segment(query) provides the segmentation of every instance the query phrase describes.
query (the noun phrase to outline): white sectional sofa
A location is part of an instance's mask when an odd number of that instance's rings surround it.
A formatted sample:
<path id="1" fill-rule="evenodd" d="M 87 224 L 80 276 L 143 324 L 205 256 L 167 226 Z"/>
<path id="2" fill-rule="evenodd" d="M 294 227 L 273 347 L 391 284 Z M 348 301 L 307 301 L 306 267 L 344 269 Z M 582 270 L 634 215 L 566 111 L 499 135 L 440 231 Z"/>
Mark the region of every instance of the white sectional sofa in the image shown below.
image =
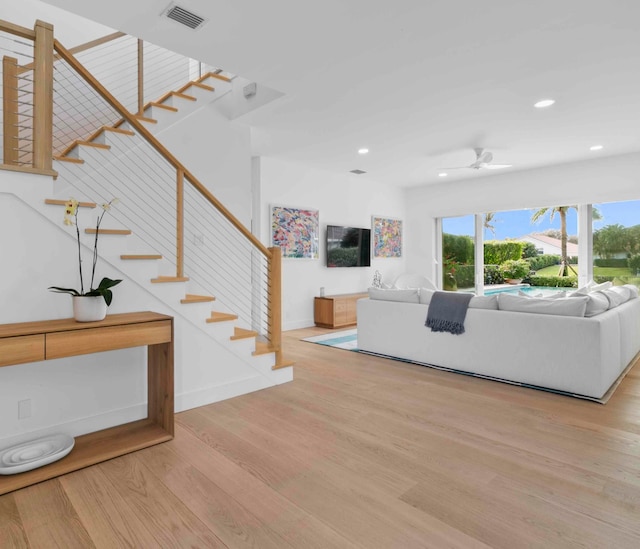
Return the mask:
<path id="1" fill-rule="evenodd" d="M 598 399 L 602 398 L 640 351 L 640 300 L 636 291 L 630 290 L 628 300 L 611 297 L 612 303 L 600 308 L 604 293 L 557 299 L 533 299 L 503 294 L 473 298 L 467 311 L 464 334 L 458 335 L 431 331 L 425 324 L 432 290 L 423 289 L 403 290 L 371 290 L 370 298 L 357 301 L 358 346 L 360 350 L 402 359 Z"/>

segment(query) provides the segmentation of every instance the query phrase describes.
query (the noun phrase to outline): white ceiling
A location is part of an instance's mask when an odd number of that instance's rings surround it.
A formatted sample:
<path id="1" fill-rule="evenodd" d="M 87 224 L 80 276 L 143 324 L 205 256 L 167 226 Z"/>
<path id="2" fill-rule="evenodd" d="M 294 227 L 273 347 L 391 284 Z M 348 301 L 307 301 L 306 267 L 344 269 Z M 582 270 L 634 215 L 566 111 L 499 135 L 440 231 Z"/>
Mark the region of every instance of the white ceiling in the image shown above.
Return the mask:
<path id="1" fill-rule="evenodd" d="M 320 3 L 297 0 L 178 0 L 178 4 L 210 19 L 199 31 L 192 31 L 160 16 L 171 0 L 112 0 L 107 1 L 46 0 L 52 4 L 221 68 L 285 93 L 284 97 L 246 117 L 253 129 L 254 153 L 282 158 L 342 174 L 356 168 L 369 172 L 361 177 L 403 187 L 442 182 L 438 175 L 441 167 L 469 165 L 475 158 L 472 147 L 485 147 L 494 153 L 494 162 L 515 165 L 501 172 L 466 170 L 451 171 L 447 180 L 469 178 L 640 150 L 640 1 L 636 0 L 324 0 Z M 558 102 L 547 110 L 533 109 L 533 102 L 550 96 Z M 588 151 L 593 144 L 605 145 L 599 153 Z M 367 157 L 356 154 L 359 147 L 370 148 Z"/>

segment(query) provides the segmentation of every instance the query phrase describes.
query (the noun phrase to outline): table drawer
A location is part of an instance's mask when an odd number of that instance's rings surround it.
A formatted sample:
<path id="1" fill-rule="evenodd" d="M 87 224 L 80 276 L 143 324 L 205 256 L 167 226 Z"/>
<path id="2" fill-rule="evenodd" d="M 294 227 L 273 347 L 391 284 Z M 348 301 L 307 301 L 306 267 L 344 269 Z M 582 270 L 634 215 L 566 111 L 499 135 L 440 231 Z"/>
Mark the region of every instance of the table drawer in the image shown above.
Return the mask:
<path id="1" fill-rule="evenodd" d="M 45 338 L 44 334 L 35 334 L 37 335 L 20 336 L 4 338 L 0 339 L 0 367 L 4 366 L 45 360 L 45 352 L 44 348 Z"/>
<path id="2" fill-rule="evenodd" d="M 139 346 L 144 346 L 170 342 L 172 338 L 170 320 L 139 324 L 114 326 L 53 333 L 47 334 L 46 339 L 46 358 L 50 359 Z"/>

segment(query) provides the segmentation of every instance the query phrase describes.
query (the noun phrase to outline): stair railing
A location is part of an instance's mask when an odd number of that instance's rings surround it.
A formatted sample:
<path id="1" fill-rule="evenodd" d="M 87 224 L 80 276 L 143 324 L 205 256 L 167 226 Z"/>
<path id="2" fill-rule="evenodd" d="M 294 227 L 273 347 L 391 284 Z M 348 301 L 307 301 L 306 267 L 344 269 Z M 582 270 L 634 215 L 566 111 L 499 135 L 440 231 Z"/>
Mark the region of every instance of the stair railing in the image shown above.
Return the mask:
<path id="1" fill-rule="evenodd" d="M 53 66 L 53 26 L 40 20 L 36 22 L 33 30 L 0 20 L 0 48 L 3 52 L 2 73 L 3 117 L 3 169 L 41 173 L 56 176 L 56 172 L 52 168 L 52 144 L 53 124 L 52 120 Z"/>
<path id="2" fill-rule="evenodd" d="M 23 39 L 33 42 L 32 53 L 18 63 L 11 60 L 3 61 L 3 136 L 5 154 L 2 167 L 56 175 L 52 168 L 52 153 L 57 149 L 53 143 L 53 116 L 54 57 L 63 61 L 125 121 L 175 172 L 176 191 L 175 230 L 175 252 L 176 278 L 184 275 L 185 256 L 184 201 L 189 189 L 194 191 L 225 220 L 228 225 L 253 251 L 259 255 L 266 264 L 266 268 L 258 261 L 238 261 L 237 266 L 248 270 L 252 291 L 260 292 L 261 282 L 253 280 L 264 271 L 266 279 L 266 302 L 251 305 L 264 317 L 265 329 L 263 333 L 276 357 L 276 366 L 282 363 L 281 334 L 281 257 L 279 248 L 267 248 L 175 157 L 155 138 L 139 120 L 140 102 L 138 90 L 134 115 L 96 78 L 76 58 L 71 51 L 54 39 L 52 25 L 38 21 L 33 31 L 4 21 L 0 21 L 0 33 L 8 33 L 18 42 Z M 32 123 L 26 126 L 27 139 L 17 135 L 20 146 L 16 147 L 16 114 L 20 117 L 24 111 L 26 119 L 32 111 Z M 16 100 L 15 90 L 20 90 L 20 82 L 16 82 L 16 74 L 27 82 L 27 101 Z M 76 131 L 87 136 L 89 128 L 83 127 L 89 123 L 84 118 Z M 126 37 L 110 35 L 109 39 L 103 40 L 98 46 L 107 42 L 114 43 Z M 90 123 L 94 131 L 106 122 L 97 118 Z M 17 148 L 26 150 L 17 160 L 13 151 Z M 71 89 L 67 92 L 71 96 L 82 94 L 82 90 Z M 64 88 L 66 79 L 61 78 L 55 82 Z M 58 109 L 66 119 L 72 115 L 62 109 Z M 83 52 L 96 49 L 79 47 L 76 51 Z M 22 142 L 30 139 L 32 145 L 23 147 Z M 203 68 L 199 64 L 196 69 L 201 73 Z M 74 121 L 62 120 L 70 126 Z M 137 90 L 144 89 L 139 81 Z M 16 106 L 24 104 L 21 110 Z"/>
<path id="3" fill-rule="evenodd" d="M 281 257 L 280 248 L 274 247 L 268 248 L 257 239 L 177 158 L 160 143 L 138 118 L 121 103 L 62 45 L 54 39 L 54 49 L 61 59 L 79 75 L 129 126 L 175 170 L 176 196 L 175 229 L 175 252 L 176 278 L 184 277 L 185 253 L 185 218 L 184 214 L 186 189 L 184 181 L 212 206 L 244 241 L 266 261 L 266 273 L 267 285 L 265 306 L 266 325 L 265 336 L 268 341 L 270 350 L 276 353 L 276 365 L 282 364 L 281 333 Z M 251 276 L 260 276 L 261 267 L 250 262 L 240 262 L 238 267 L 249 272 Z M 227 261 L 228 257 L 221 260 Z"/>

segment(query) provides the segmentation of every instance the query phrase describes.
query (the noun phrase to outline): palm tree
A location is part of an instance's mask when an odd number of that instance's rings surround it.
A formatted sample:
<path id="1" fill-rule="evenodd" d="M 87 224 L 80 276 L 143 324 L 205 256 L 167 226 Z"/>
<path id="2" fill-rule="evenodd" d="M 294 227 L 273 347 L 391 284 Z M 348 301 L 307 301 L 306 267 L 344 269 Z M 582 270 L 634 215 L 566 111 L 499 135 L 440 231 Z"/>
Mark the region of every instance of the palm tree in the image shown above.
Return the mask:
<path id="1" fill-rule="evenodd" d="M 484 214 L 483 227 L 488 230 L 494 235 L 494 238 L 496 233 L 494 224 L 495 222 L 495 212 L 488 212 Z"/>
<path id="2" fill-rule="evenodd" d="M 560 231 L 561 235 L 561 265 L 557 276 L 569 276 L 569 269 L 573 274 L 577 275 L 576 271 L 569 263 L 567 255 L 567 233 L 566 218 L 568 210 L 572 208 L 577 210 L 577 206 L 558 206 L 554 207 L 546 207 L 536 210 L 531 217 L 531 222 L 539 223 L 549 211 L 549 220 L 552 221 L 557 213 L 559 215 L 561 223 Z M 601 219 L 601 216 L 596 208 L 592 209 L 592 217 L 594 220 Z"/>

